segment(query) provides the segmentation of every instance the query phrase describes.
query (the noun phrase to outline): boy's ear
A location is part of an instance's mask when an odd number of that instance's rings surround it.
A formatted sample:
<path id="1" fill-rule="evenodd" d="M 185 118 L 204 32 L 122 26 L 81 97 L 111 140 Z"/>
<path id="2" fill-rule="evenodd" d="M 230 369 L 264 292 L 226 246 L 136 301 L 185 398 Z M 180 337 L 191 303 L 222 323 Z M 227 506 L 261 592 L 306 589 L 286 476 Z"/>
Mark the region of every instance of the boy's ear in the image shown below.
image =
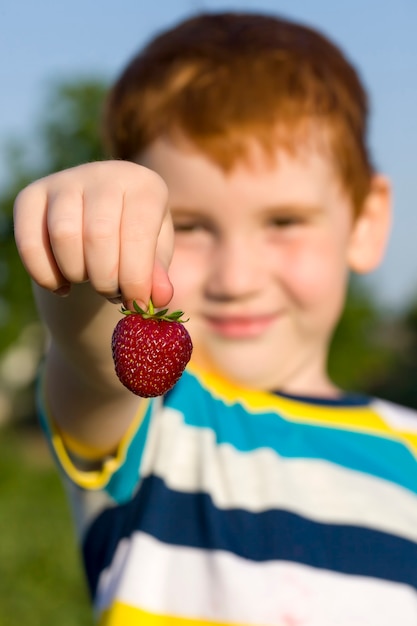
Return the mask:
<path id="1" fill-rule="evenodd" d="M 375 270 L 382 260 L 388 239 L 391 225 L 391 186 L 387 178 L 378 174 L 372 178 L 369 192 L 364 202 L 361 212 L 354 220 L 348 254 L 349 269 L 357 273 L 366 273 Z"/>

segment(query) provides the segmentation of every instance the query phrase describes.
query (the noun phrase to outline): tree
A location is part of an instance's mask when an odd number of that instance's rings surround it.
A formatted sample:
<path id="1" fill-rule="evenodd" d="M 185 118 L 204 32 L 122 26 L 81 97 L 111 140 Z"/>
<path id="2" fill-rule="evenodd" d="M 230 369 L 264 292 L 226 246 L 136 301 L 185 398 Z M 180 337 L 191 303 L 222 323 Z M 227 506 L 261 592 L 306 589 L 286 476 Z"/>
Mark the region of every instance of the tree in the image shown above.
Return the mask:
<path id="1" fill-rule="evenodd" d="M 390 366 L 393 360 L 393 346 L 387 344 L 383 337 L 383 330 L 386 324 L 386 318 L 371 290 L 370 291 L 358 277 L 353 276 L 350 282 L 345 310 L 336 329 L 331 346 L 329 357 L 329 369 L 331 377 L 340 387 L 361 392 L 368 392 L 372 383 L 376 377 L 382 375 Z"/>
<path id="2" fill-rule="evenodd" d="M 379 375 L 374 377 L 369 386 L 370 392 L 394 402 L 417 409 L 417 298 L 403 313 L 400 323 L 394 324 L 386 324 L 384 335 L 386 344 L 391 347 L 393 356 L 391 366 L 379 372 Z"/>
<path id="3" fill-rule="evenodd" d="M 94 79 L 53 84 L 47 95 L 39 125 L 34 138 L 14 140 L 8 147 L 6 157 L 9 167 L 7 186 L 0 195 L 0 423 L 11 416 L 18 417 L 33 414 L 33 386 L 36 367 L 41 354 L 43 343 L 36 314 L 30 281 L 23 267 L 15 247 L 13 235 L 12 217 L 14 200 L 19 191 L 30 182 L 55 171 L 83 163 L 103 158 L 100 135 L 101 112 L 106 88 L 104 81 Z"/>
<path id="4" fill-rule="evenodd" d="M 102 108 L 106 91 L 106 85 L 101 81 L 87 81 L 58 84 L 51 90 L 47 103 L 47 112 L 40 126 L 40 135 L 43 139 L 44 151 L 48 172 L 60 170 L 83 163 L 102 159 L 104 155 L 101 138 L 101 130 Z"/>
<path id="5" fill-rule="evenodd" d="M 31 289 L 30 282 L 17 254 L 13 237 L 12 216 L 14 200 L 17 194 L 26 184 L 49 173 L 85 162 L 103 158 L 100 135 L 101 111 L 106 90 L 105 82 L 96 80 L 75 80 L 68 83 L 54 84 L 48 93 L 39 126 L 34 139 L 27 145 L 36 145 L 36 155 L 27 148 L 23 139 L 15 140 L 9 145 L 6 156 L 9 167 L 7 187 L 0 196 L 0 354 L 17 339 L 21 329 L 36 318 Z"/>

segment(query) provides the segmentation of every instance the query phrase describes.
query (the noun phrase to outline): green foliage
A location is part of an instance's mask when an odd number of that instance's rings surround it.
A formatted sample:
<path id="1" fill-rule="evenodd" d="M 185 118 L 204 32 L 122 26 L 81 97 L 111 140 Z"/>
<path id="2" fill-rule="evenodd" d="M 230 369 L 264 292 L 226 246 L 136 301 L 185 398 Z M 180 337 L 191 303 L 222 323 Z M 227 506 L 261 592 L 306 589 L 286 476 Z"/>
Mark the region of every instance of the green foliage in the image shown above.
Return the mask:
<path id="1" fill-rule="evenodd" d="M 12 220 L 12 210 L 15 194 L 13 190 L 0 197 L 0 354 L 17 338 L 20 330 L 35 318 L 35 310 L 31 293 L 30 281 L 21 263 L 16 251 L 13 235 Z"/>
<path id="2" fill-rule="evenodd" d="M 76 81 L 53 85 L 45 103 L 38 130 L 34 140 L 26 139 L 27 145 L 19 140 L 14 140 L 8 147 L 6 157 L 9 167 L 7 186 L 0 195 L 0 355 L 9 345 L 15 341 L 21 329 L 36 318 L 30 282 L 16 251 L 13 235 L 12 216 L 15 197 L 22 188 L 32 181 L 53 172 L 85 162 L 103 159 L 100 136 L 101 111 L 106 89 L 104 82 L 94 80 Z M 31 144 L 36 144 L 36 157 L 30 151 Z"/>
<path id="3" fill-rule="evenodd" d="M 337 385 L 345 389 L 361 392 L 369 391 L 372 381 L 389 367 L 393 359 L 392 349 L 382 340 L 383 325 L 385 317 L 372 294 L 357 277 L 353 277 L 350 283 L 345 309 L 334 335 L 329 356 L 329 369 L 330 375 Z"/>
<path id="4" fill-rule="evenodd" d="M 91 161 L 100 160 L 104 157 L 101 140 L 101 127 L 102 109 L 106 88 L 102 82 L 86 81 L 55 85 L 51 92 L 47 101 L 45 119 L 41 122 L 39 136 L 43 138 L 44 152 L 47 158 L 49 171 L 57 171 Z"/>
<path id="5" fill-rule="evenodd" d="M 0 501 L 1 505 L 0 530 L 0 626 L 20 626 L 24 624 L 32 626 L 90 626 L 93 622 L 88 594 L 74 537 L 74 532 L 63 488 L 43 441 L 23 431 L 11 431 L 2 429 L 0 443 Z"/>
<path id="6" fill-rule="evenodd" d="M 386 324 L 384 336 L 386 343 L 391 347 L 392 355 L 392 362 L 391 367 L 381 370 L 374 378 L 369 387 L 371 393 L 395 402 L 417 409 L 417 300 L 412 302 L 402 317 L 401 323 Z"/>

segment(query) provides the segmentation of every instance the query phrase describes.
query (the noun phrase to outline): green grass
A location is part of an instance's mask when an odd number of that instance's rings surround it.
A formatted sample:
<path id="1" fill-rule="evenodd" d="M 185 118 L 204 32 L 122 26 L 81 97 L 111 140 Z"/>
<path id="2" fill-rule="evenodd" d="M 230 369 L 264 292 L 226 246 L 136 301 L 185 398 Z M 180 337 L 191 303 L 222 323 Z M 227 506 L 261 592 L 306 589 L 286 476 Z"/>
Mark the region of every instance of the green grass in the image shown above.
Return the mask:
<path id="1" fill-rule="evenodd" d="M 38 434 L 26 429 L 0 428 L 0 626 L 92 626 L 93 620 L 79 554 L 76 544 L 69 510 L 64 491 L 45 444 Z"/>

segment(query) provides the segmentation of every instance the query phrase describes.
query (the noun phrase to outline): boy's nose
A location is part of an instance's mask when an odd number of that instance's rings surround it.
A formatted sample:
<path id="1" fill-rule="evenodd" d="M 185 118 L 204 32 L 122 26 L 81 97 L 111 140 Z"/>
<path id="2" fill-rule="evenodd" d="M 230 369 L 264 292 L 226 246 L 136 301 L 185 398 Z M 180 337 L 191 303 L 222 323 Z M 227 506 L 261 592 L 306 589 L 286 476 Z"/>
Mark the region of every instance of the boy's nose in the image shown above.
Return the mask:
<path id="1" fill-rule="evenodd" d="M 260 266 L 262 255 L 257 251 L 254 241 L 249 238 L 242 239 L 232 238 L 231 240 L 219 242 L 216 247 L 209 268 L 209 276 L 207 284 L 207 293 L 210 298 L 218 300 L 227 300 L 247 298 L 256 293 L 263 279 L 262 270 Z"/>

